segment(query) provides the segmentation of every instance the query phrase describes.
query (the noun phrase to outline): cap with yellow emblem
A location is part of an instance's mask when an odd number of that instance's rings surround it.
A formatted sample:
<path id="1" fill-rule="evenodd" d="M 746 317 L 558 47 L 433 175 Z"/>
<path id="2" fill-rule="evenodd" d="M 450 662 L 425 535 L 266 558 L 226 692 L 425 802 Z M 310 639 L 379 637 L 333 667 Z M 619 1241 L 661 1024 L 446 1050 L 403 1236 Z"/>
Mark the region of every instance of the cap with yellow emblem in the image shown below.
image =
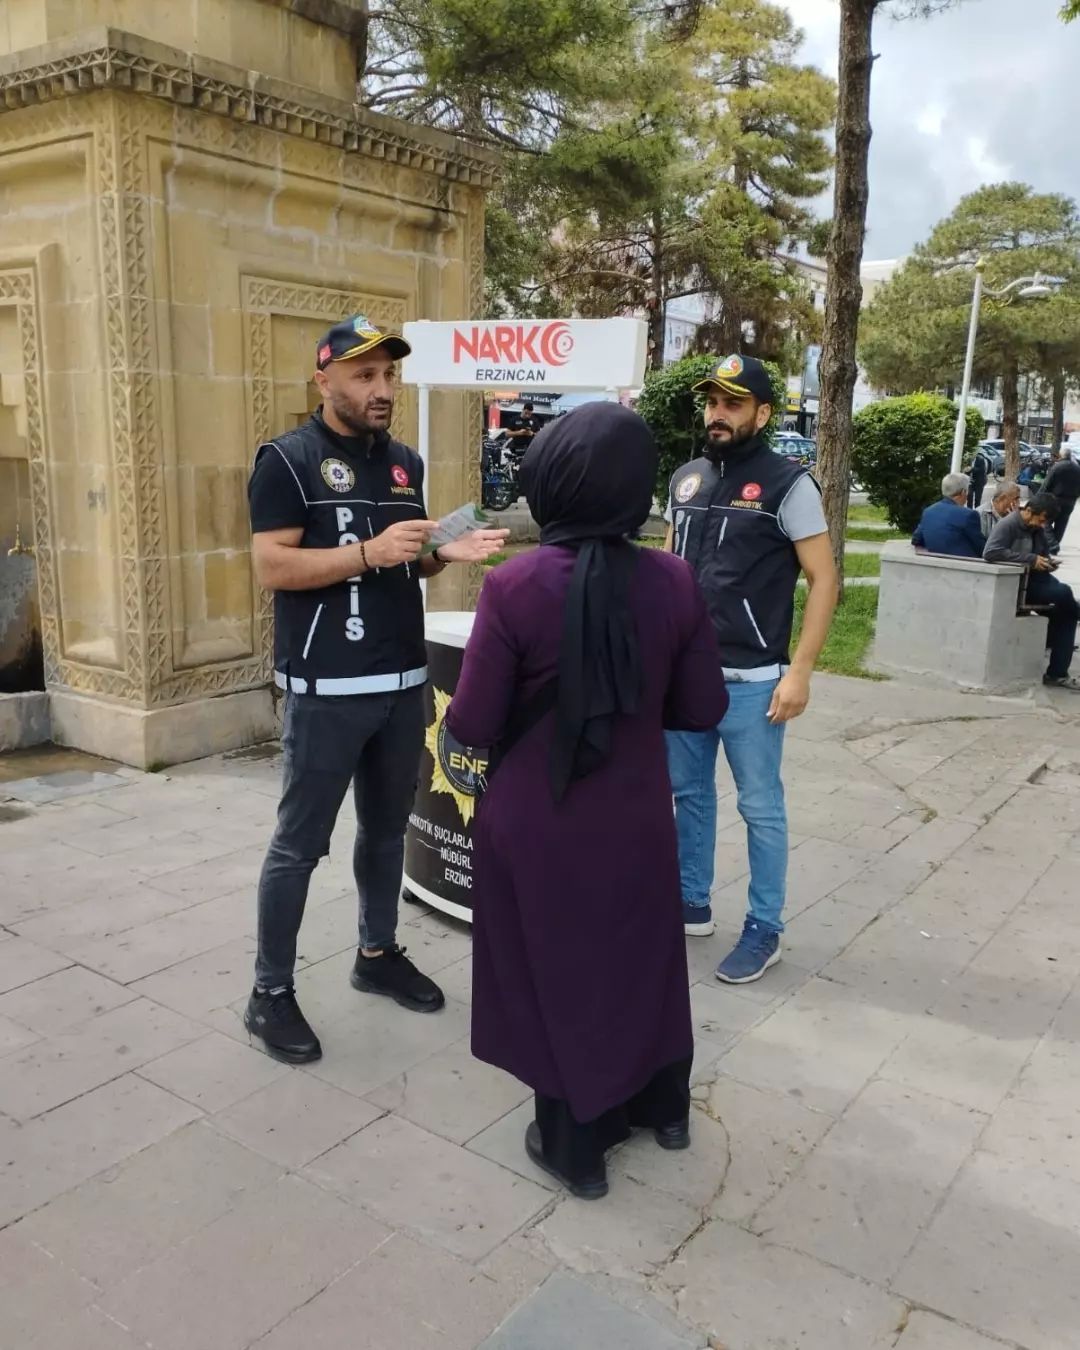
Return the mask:
<path id="1" fill-rule="evenodd" d="M 400 334 L 381 330 L 364 315 L 356 315 L 333 326 L 317 343 L 317 369 L 323 370 L 332 363 L 351 359 L 365 354 L 379 347 L 385 347 L 389 356 L 396 361 L 411 354 L 411 347 Z"/>
<path id="2" fill-rule="evenodd" d="M 694 392 L 703 392 L 715 387 L 737 397 L 753 397 L 760 403 L 771 404 L 774 397 L 770 378 L 766 368 L 759 359 L 732 354 L 720 361 L 705 378 L 693 386 Z"/>

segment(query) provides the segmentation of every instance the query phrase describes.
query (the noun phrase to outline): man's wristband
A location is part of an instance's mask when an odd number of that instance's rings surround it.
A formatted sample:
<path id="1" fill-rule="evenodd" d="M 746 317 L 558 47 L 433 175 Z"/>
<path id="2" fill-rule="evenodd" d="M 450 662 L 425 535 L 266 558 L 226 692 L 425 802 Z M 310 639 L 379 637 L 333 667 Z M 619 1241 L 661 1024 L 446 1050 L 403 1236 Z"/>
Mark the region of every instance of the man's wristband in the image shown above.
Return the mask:
<path id="1" fill-rule="evenodd" d="M 448 566 L 448 561 L 440 557 L 438 547 L 436 547 L 429 555 L 440 572 Z"/>
<path id="2" fill-rule="evenodd" d="M 364 571 L 366 572 L 370 570 L 369 564 L 366 556 L 365 543 L 362 539 L 359 543 L 362 566 Z"/>

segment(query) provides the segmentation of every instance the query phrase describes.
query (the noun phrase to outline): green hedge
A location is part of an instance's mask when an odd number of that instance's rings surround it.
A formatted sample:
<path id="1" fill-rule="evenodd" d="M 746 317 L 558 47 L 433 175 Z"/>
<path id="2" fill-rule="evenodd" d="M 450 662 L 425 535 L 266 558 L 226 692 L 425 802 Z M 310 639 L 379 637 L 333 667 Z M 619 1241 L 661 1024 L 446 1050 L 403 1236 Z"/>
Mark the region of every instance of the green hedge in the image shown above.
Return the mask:
<path id="1" fill-rule="evenodd" d="M 852 466 L 856 478 L 865 488 L 871 503 L 885 509 L 892 525 L 907 532 L 913 531 L 925 507 L 940 497 L 941 478 L 949 471 L 957 411 L 952 401 L 938 394 L 920 393 L 875 402 L 857 413 L 853 422 Z M 983 419 L 975 408 L 967 408 L 964 462 L 968 461 L 984 434 Z"/>

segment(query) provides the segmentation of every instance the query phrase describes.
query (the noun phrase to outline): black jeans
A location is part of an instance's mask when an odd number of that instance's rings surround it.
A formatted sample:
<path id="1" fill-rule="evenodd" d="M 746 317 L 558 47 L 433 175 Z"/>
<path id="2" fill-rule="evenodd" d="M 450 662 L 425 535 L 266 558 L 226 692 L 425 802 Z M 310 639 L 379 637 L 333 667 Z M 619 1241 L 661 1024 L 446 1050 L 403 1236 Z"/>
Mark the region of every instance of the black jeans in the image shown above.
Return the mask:
<path id="1" fill-rule="evenodd" d="M 358 826 L 354 849 L 354 873 L 359 895 L 359 943 L 368 950 L 380 950 L 394 943 L 403 868 L 405 830 L 415 797 L 425 725 L 422 687 L 388 694 L 333 697 L 288 694 L 283 732 L 284 786 L 275 830 L 260 876 L 258 892 L 258 949 L 255 978 L 258 986 L 272 988 L 292 983 L 298 937 L 311 875 L 321 858 L 328 854 L 332 831 L 346 791 L 353 784 Z"/>
<path id="2" fill-rule="evenodd" d="M 1072 513 L 1076 503 L 1076 499 L 1066 499 L 1058 498 L 1059 513 L 1052 525 L 1052 529 L 1056 543 L 1060 546 L 1063 541 Z"/>
<path id="3" fill-rule="evenodd" d="M 1049 618 L 1047 640 L 1050 651 L 1050 659 L 1046 674 L 1052 678 L 1062 678 L 1068 675 L 1073 653 L 1080 607 L 1070 587 L 1045 572 L 1030 572 L 1025 596 L 1032 604 L 1052 606 Z"/>

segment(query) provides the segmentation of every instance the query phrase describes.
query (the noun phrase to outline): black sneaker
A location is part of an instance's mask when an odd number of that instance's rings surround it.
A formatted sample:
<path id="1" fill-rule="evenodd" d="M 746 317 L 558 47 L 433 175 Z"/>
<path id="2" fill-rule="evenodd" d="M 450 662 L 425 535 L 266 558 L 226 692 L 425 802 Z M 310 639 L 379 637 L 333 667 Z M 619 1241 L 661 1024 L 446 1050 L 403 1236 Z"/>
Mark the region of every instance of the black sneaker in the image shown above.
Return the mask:
<path id="1" fill-rule="evenodd" d="M 260 1038 L 270 1056 L 285 1063 L 302 1064 L 319 1060 L 322 1055 L 321 1043 L 299 1008 L 293 986 L 275 992 L 253 990 L 244 1017 L 244 1024 L 249 1033 Z"/>
<path id="2" fill-rule="evenodd" d="M 366 957 L 359 951 L 351 977 L 352 986 L 360 991 L 389 996 L 403 1007 L 420 1012 L 436 1012 L 444 1006 L 445 1000 L 443 993 L 431 979 L 421 973 L 407 956 L 405 949 L 395 944 L 385 949 L 380 957 Z"/>
<path id="3" fill-rule="evenodd" d="M 1049 675 L 1043 675 L 1043 684 L 1049 687 L 1064 689 L 1075 692 L 1080 691 L 1080 679 L 1070 675 L 1059 677 L 1053 677 Z"/>

